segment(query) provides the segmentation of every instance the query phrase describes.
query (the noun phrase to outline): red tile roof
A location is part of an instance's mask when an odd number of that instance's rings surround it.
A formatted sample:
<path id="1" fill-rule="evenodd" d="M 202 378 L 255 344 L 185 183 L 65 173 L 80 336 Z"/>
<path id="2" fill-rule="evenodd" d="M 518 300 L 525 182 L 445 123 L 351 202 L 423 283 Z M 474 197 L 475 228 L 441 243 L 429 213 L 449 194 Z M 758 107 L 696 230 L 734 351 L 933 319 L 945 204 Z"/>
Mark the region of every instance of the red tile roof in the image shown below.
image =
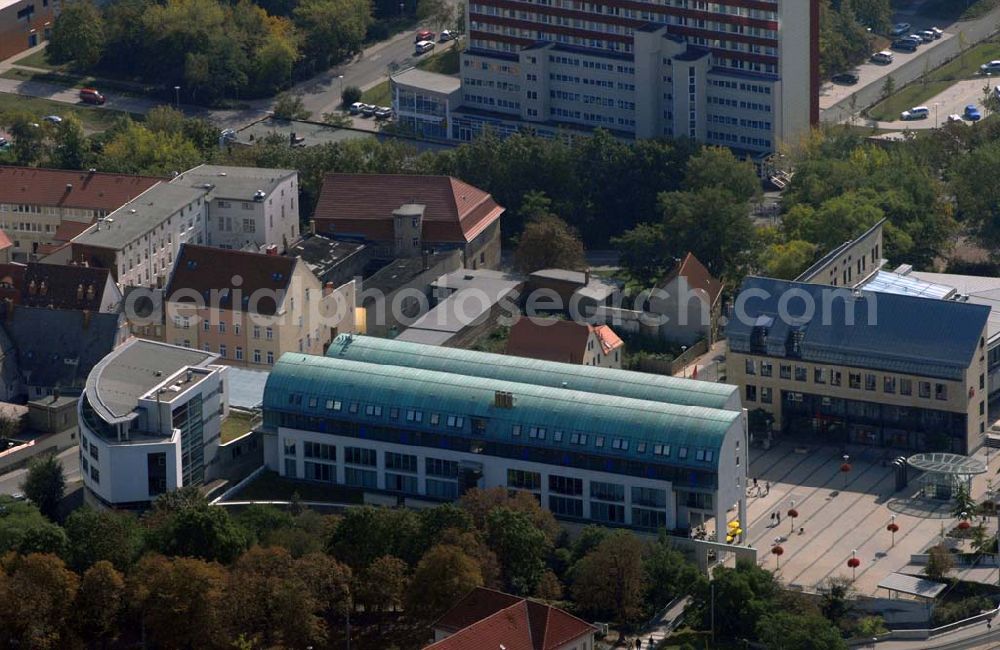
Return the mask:
<path id="1" fill-rule="evenodd" d="M 392 213 L 403 205 L 411 203 L 425 205 L 422 239 L 428 242 L 470 242 L 491 224 L 498 220 L 504 211 L 487 192 L 452 177 L 443 176 L 350 174 L 328 174 L 325 178 L 314 216 L 318 233 L 361 236 L 372 241 L 390 241 L 394 238 Z"/>
<path id="2" fill-rule="evenodd" d="M 57 227 L 53 235 L 53 240 L 57 242 L 70 242 L 72 239 L 86 230 L 94 223 L 92 222 L 82 222 L 63 220 Z"/>
<path id="3" fill-rule="evenodd" d="M 4 250 L 13 246 L 13 242 L 4 230 L 0 230 L 0 250 Z"/>
<path id="4" fill-rule="evenodd" d="M 593 626 L 559 609 L 540 603 L 479 587 L 461 600 L 434 625 L 435 629 L 451 633 L 449 637 L 425 647 L 425 650 L 498 650 L 502 647 L 508 650 L 553 650 L 597 631 Z"/>
<path id="5" fill-rule="evenodd" d="M 623 344 L 620 338 L 606 325 L 595 327 L 586 323 L 550 318 L 529 318 L 525 317 L 518 320 L 510 331 L 506 349 L 506 354 L 544 360 L 578 364 L 583 363 L 583 358 L 592 332 L 596 335 L 602 346 L 602 351 L 606 354 Z"/>
<path id="6" fill-rule="evenodd" d="M 25 204 L 96 210 L 112 211 L 122 206 L 163 179 L 154 177 L 79 171 L 7 166 L 0 166 L 0 203 Z"/>
<path id="7" fill-rule="evenodd" d="M 683 259 L 671 272 L 660 286 L 664 286 L 679 276 L 686 278 L 689 288 L 704 290 L 710 299 L 711 304 L 715 304 L 722 292 L 723 284 L 718 279 L 714 278 L 703 264 L 689 251 Z"/>
<path id="8" fill-rule="evenodd" d="M 233 309 L 231 298 L 222 298 L 222 290 L 229 290 L 230 297 L 237 288 L 241 293 L 242 310 L 247 313 L 253 305 L 248 301 L 255 292 L 261 290 L 287 292 L 291 277 L 295 269 L 296 258 L 184 244 L 179 251 L 165 294 L 168 301 L 180 290 L 192 290 L 204 296 L 206 306 L 211 306 L 211 291 L 219 291 L 221 309 Z M 280 305 L 275 305 L 274 298 L 266 296 L 256 301 L 256 313 L 264 315 L 274 315 Z M 176 302 L 191 303 L 194 299 L 182 297 Z M 241 280 L 233 282 L 238 275 Z"/>

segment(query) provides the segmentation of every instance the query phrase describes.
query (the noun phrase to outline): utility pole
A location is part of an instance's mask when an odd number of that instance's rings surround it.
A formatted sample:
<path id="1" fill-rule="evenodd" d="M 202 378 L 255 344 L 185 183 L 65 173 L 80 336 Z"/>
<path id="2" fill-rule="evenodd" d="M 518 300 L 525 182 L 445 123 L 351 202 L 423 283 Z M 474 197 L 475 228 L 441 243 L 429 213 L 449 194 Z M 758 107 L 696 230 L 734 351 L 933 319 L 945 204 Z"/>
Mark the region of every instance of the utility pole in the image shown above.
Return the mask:
<path id="1" fill-rule="evenodd" d="M 710 581 L 710 595 L 711 593 L 710 602 L 711 636 L 713 644 L 714 646 L 715 636 L 715 618 L 714 595 L 714 581 Z"/>

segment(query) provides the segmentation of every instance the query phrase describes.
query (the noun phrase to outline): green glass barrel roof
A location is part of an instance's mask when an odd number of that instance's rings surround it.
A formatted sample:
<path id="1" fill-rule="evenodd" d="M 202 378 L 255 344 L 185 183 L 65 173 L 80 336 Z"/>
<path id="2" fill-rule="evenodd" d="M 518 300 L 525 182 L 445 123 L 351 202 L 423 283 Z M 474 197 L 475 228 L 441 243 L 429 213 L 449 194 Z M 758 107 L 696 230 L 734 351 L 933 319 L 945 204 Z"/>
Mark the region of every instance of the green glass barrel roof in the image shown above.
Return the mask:
<path id="1" fill-rule="evenodd" d="M 668 464 L 711 469 L 716 467 L 719 449 L 729 431 L 740 436 L 742 412 L 671 404 L 476 377 L 462 376 L 421 369 L 368 363 L 288 352 L 274 365 L 265 388 L 263 410 L 389 426 L 388 411 L 393 407 L 401 409 L 399 420 L 405 427 L 456 433 L 444 427 L 448 414 L 464 417 L 463 432 L 471 436 L 471 418 L 487 420 L 485 438 L 585 452 L 583 446 L 571 444 L 571 433 L 587 433 L 587 451 L 632 457 Z M 512 408 L 495 407 L 496 391 L 510 392 L 515 400 Z M 422 423 L 406 422 L 405 409 L 417 409 L 423 412 Z M 671 456 L 659 458 L 653 452 L 653 445 L 671 445 Z M 365 406 L 372 404 L 383 406 L 382 416 L 367 416 Z M 528 435 L 531 427 L 546 428 L 545 439 L 533 439 Z M 697 461 L 697 449 L 713 450 L 712 461 Z M 628 449 L 614 449 L 615 440 L 629 440 Z M 431 414 L 439 414 L 439 425 L 431 424 Z M 340 411 L 331 412 L 333 401 L 340 402 Z M 355 413 L 350 413 L 348 404 L 359 403 Z M 687 458 L 679 458 L 681 446 L 686 449 Z M 514 435 L 515 425 L 521 426 L 520 435 Z M 556 432 L 562 432 L 562 441 L 556 441 Z"/>
<path id="2" fill-rule="evenodd" d="M 736 386 L 631 371 L 538 360 L 514 356 L 419 344 L 375 337 L 341 334 L 328 346 L 327 357 L 445 372 L 461 375 L 553 387 L 673 404 L 735 410 L 742 408 Z"/>

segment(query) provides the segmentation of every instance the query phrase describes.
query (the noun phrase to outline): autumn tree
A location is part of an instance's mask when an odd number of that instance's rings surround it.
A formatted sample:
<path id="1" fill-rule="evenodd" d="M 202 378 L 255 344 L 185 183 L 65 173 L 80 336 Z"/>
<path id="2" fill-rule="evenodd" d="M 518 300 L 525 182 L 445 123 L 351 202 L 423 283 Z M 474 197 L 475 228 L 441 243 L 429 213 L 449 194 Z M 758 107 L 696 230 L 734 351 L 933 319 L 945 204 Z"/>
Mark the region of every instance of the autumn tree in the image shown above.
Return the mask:
<path id="1" fill-rule="evenodd" d="M 409 580 L 407 564 L 400 559 L 392 556 L 383 556 L 376 559 L 358 575 L 357 588 L 358 600 L 364 603 L 366 611 L 380 612 L 386 609 L 393 611 L 402 604 L 402 600 Z"/>
<path id="2" fill-rule="evenodd" d="M 65 479 L 61 462 L 53 455 L 49 454 L 43 457 L 34 459 L 29 465 L 28 471 L 21 488 L 26 497 L 32 501 L 44 515 L 54 521 L 58 516 L 59 505 L 64 495 L 65 487 Z"/>
<path id="3" fill-rule="evenodd" d="M 51 37 L 46 49 L 46 58 L 53 63 L 70 63 L 82 69 L 88 69 L 96 65 L 102 56 L 106 42 L 103 18 L 99 9 L 88 0 L 80 2 L 68 3 L 61 11 L 53 24 Z"/>
<path id="4" fill-rule="evenodd" d="M 534 597 L 542 600 L 551 601 L 558 601 L 562 599 L 563 595 L 563 586 L 558 577 L 552 570 L 545 570 L 541 576 L 535 588 Z"/>
<path id="5" fill-rule="evenodd" d="M 547 268 L 556 268 L 579 270 L 585 267 L 586 261 L 582 242 L 577 232 L 564 221 L 549 211 L 550 201 L 543 195 L 536 194 L 532 197 L 526 197 L 524 201 L 533 201 L 536 205 L 517 240 L 514 256 L 514 265 L 521 273 L 528 273 Z"/>
<path id="6" fill-rule="evenodd" d="M 591 614 L 610 617 L 620 625 L 627 625 L 640 619 L 643 613 L 644 574 L 643 565 L 645 549 L 643 544 L 631 531 L 615 531 L 579 561 L 572 569 L 573 581 L 571 592 L 575 601 Z"/>
<path id="7" fill-rule="evenodd" d="M 806 241 L 796 239 L 783 243 L 773 244 L 767 247 L 761 258 L 763 275 L 767 277 L 790 280 L 796 277 L 809 267 L 816 254 L 817 249 L 816 245 Z"/>
<path id="8" fill-rule="evenodd" d="M 406 594 L 406 612 L 419 620 L 431 621 L 437 618 L 462 597 L 483 583 L 481 572 L 476 560 L 465 553 L 458 547 L 447 545 L 437 545 L 428 550 L 417 565 Z"/>
<path id="9" fill-rule="evenodd" d="M 153 554 L 142 557 L 126 580 L 127 598 L 144 628 L 147 637 L 155 640 L 159 646 L 166 648 L 215 648 L 223 646 L 226 573 L 222 566 L 216 563 L 188 557 L 171 558 Z"/>
<path id="10" fill-rule="evenodd" d="M 102 170 L 121 173 L 167 175 L 174 171 L 181 171 L 192 168 L 203 162 L 202 155 L 191 141 L 182 134 L 159 131 L 154 132 L 139 124 L 128 121 L 123 128 L 116 130 L 104 145 L 98 158 L 98 165 Z"/>
<path id="11" fill-rule="evenodd" d="M 924 573 L 930 580 L 940 581 L 944 580 L 954 567 L 955 563 L 948 548 L 941 543 L 930 548 L 928 552 L 928 558 L 926 566 L 924 568 Z"/>
<path id="12" fill-rule="evenodd" d="M 522 512 L 528 515 L 535 527 L 542 531 L 550 542 L 554 542 L 560 531 L 560 527 L 551 512 L 543 508 L 531 493 L 519 490 L 509 491 L 504 487 L 498 486 L 491 488 L 473 488 L 464 493 L 458 502 L 459 506 L 471 515 L 474 526 L 481 531 L 486 529 L 489 514 L 496 508 L 504 508 L 517 512 Z"/>
<path id="13" fill-rule="evenodd" d="M 124 579 L 111 563 L 101 559 L 83 573 L 74 604 L 73 626 L 82 640 L 89 644 L 112 641 L 117 637 L 120 631 L 120 617 L 124 611 L 125 585 Z"/>
<path id="14" fill-rule="evenodd" d="M 3 559 L 3 573 L 0 577 L 0 609 L 5 613 L 0 619 L 0 645 L 9 648 L 14 647 L 29 648 L 33 650 L 54 650 L 68 646 L 71 636 L 68 626 L 72 613 L 72 604 L 76 595 L 79 581 L 76 575 L 66 567 L 62 560 L 55 555 L 31 553 L 23 556 L 10 554 Z"/>

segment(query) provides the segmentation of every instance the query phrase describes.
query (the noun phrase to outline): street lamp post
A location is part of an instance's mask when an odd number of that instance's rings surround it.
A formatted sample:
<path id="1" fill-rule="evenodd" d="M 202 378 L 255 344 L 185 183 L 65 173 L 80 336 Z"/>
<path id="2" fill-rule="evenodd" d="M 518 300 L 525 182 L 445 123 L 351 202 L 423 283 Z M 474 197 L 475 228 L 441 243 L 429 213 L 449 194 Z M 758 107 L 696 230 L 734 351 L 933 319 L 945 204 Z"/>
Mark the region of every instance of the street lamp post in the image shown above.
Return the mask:
<path id="1" fill-rule="evenodd" d="M 180 88 L 179 84 L 174 86 L 175 94 L 175 106 L 179 111 L 179 94 Z"/>
<path id="2" fill-rule="evenodd" d="M 341 107 L 344 108 L 343 91 L 343 82 L 344 74 L 337 75 L 339 92 L 341 99 Z"/>
<path id="3" fill-rule="evenodd" d="M 776 572 L 780 570 L 780 557 L 784 551 L 780 544 L 781 538 L 777 536 L 774 540 L 774 544 L 771 549 L 771 553 L 775 556 L 776 560 Z"/>
<path id="4" fill-rule="evenodd" d="M 896 515 L 892 513 L 890 523 L 888 524 L 887 529 L 891 534 L 892 537 L 891 548 L 894 547 L 894 538 L 895 534 L 899 529 L 898 525 L 895 523 Z"/>
<path id="5" fill-rule="evenodd" d="M 798 517 L 799 513 L 795 508 L 795 501 L 791 499 L 789 511 L 788 509 L 787 514 L 790 521 L 790 534 L 794 533 L 794 520 Z"/>
<path id="6" fill-rule="evenodd" d="M 939 105 L 938 101 L 934 103 L 935 113 L 935 128 L 939 128 L 939 117 L 938 119 L 939 113 L 938 111 Z"/>
<path id="7" fill-rule="evenodd" d="M 841 472 L 843 475 L 843 487 L 845 491 L 847 486 L 848 480 L 848 475 L 852 468 L 849 463 L 850 457 L 847 453 L 842 456 L 843 462 L 840 468 Z"/>

